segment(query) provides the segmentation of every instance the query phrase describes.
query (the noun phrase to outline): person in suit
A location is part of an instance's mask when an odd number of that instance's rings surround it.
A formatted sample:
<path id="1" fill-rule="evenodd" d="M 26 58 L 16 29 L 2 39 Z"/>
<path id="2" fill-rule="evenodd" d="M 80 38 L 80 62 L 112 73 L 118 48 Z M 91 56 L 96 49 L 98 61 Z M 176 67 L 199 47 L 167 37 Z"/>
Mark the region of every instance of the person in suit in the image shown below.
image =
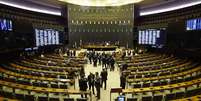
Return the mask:
<path id="1" fill-rule="evenodd" d="M 112 71 L 114 71 L 115 67 L 114 68 L 115 61 L 113 57 L 111 56 L 110 60 L 111 70 Z"/>
<path id="2" fill-rule="evenodd" d="M 103 69 L 101 73 L 101 80 L 102 78 L 101 83 L 101 87 L 103 84 L 104 82 L 104 88 L 106 91 L 107 82 L 107 78 L 108 74 L 106 69 Z"/>
<path id="3" fill-rule="evenodd" d="M 95 79 L 95 75 L 94 74 L 90 72 L 90 74 L 88 76 L 88 83 L 90 91 L 92 87 L 93 94 L 95 94 L 94 91 L 94 87 Z"/>
<path id="4" fill-rule="evenodd" d="M 97 94 L 97 98 L 99 101 L 100 97 L 100 93 L 101 83 L 101 79 L 98 72 L 96 72 L 95 83 L 96 90 Z"/>
<path id="5" fill-rule="evenodd" d="M 84 75 L 83 74 L 79 80 L 79 85 L 80 91 L 87 91 L 88 86 L 87 83 L 87 77 L 86 79 Z M 85 98 L 87 98 L 87 94 L 85 94 Z M 81 94 L 82 99 L 83 98 L 83 94 Z"/>
<path id="6" fill-rule="evenodd" d="M 120 78 L 120 87 L 122 87 L 122 89 L 125 89 L 126 83 L 126 78 L 125 74 L 122 73 L 121 77 Z"/>
<path id="7" fill-rule="evenodd" d="M 96 53 L 93 57 L 93 63 L 94 67 L 97 67 L 97 64 L 98 58 Z"/>
<path id="8" fill-rule="evenodd" d="M 73 55 L 75 58 L 76 54 L 76 50 L 73 50 Z"/>

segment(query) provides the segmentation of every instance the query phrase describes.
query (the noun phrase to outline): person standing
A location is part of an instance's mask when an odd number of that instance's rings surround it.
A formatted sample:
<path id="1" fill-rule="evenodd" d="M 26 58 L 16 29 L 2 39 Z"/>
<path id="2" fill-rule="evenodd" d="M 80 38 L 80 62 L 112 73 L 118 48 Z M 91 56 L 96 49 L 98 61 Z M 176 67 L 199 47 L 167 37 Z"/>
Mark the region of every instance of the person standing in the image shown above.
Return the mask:
<path id="1" fill-rule="evenodd" d="M 115 67 L 114 68 L 115 61 L 113 57 L 111 56 L 110 60 L 111 70 L 112 71 L 114 71 Z"/>
<path id="2" fill-rule="evenodd" d="M 107 78 L 108 74 L 106 69 L 102 69 L 104 70 L 101 72 L 101 80 L 102 78 L 101 83 L 101 87 L 103 84 L 104 82 L 104 88 L 106 91 L 107 82 Z"/>
<path id="3" fill-rule="evenodd" d="M 105 67 L 106 69 L 106 56 L 104 55 L 102 55 L 102 67 Z"/>
<path id="4" fill-rule="evenodd" d="M 87 83 L 87 77 L 86 79 L 84 75 L 83 74 L 79 80 L 79 85 L 80 91 L 87 91 L 88 86 Z M 85 98 L 87 98 L 87 94 L 85 94 Z M 83 94 L 81 94 L 82 99 L 83 98 Z"/>
<path id="5" fill-rule="evenodd" d="M 101 79 L 98 72 L 96 72 L 95 83 L 95 85 L 97 93 L 97 98 L 99 101 L 100 97 L 100 91 L 101 83 Z"/>
<path id="6" fill-rule="evenodd" d="M 102 55 L 100 54 L 98 54 L 98 65 L 101 65 Z"/>
<path id="7" fill-rule="evenodd" d="M 93 94 L 96 94 L 94 92 L 94 88 L 95 76 L 94 74 L 90 72 L 90 74 L 88 76 L 88 83 L 90 91 L 92 87 Z"/>
<path id="8" fill-rule="evenodd" d="M 126 78 L 125 74 L 122 73 L 121 77 L 120 78 L 120 86 L 123 88 L 121 89 L 125 89 L 126 83 Z"/>
<path id="9" fill-rule="evenodd" d="M 76 55 L 76 50 L 74 48 L 73 53 L 74 58 Z"/>
<path id="10" fill-rule="evenodd" d="M 92 64 L 92 60 L 93 56 L 92 58 L 92 52 L 89 52 L 88 55 L 88 59 L 89 57 L 90 64 Z"/>
<path id="11" fill-rule="evenodd" d="M 97 67 L 97 63 L 98 59 L 97 55 L 95 54 L 93 58 L 93 63 L 94 67 Z"/>
<path id="12" fill-rule="evenodd" d="M 85 72 L 84 67 L 81 67 L 80 73 L 80 77 L 85 76 Z"/>

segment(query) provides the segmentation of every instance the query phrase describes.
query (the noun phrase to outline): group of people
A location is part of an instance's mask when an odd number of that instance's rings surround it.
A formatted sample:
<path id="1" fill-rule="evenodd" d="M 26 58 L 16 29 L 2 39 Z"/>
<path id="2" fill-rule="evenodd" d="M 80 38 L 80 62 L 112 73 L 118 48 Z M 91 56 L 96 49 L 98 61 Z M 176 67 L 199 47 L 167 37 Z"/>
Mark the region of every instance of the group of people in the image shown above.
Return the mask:
<path id="1" fill-rule="evenodd" d="M 102 88 L 104 83 L 104 89 L 105 91 L 107 87 L 107 78 L 108 74 L 106 69 L 103 69 L 101 73 L 100 72 L 100 76 L 98 72 L 94 73 L 96 74 L 91 73 L 89 74 L 87 78 L 86 78 L 84 74 L 80 76 L 82 77 L 79 79 L 79 87 L 81 91 L 87 91 L 88 87 L 90 91 L 91 89 L 92 91 L 95 96 L 95 88 L 96 90 L 97 96 L 96 94 L 97 99 L 100 99 L 100 88 Z M 83 95 L 80 96 L 83 97 Z M 84 96 L 87 97 L 87 95 Z"/>
<path id="2" fill-rule="evenodd" d="M 103 68 L 111 68 L 109 69 L 113 71 L 115 67 L 114 65 L 115 63 L 114 55 L 115 57 L 115 52 L 114 52 L 111 54 L 106 54 L 105 52 L 101 53 L 100 53 L 93 51 L 89 51 L 87 54 L 87 56 L 89 60 L 90 64 L 92 64 L 93 62 L 94 67 L 97 67 L 97 65 L 102 65 Z"/>

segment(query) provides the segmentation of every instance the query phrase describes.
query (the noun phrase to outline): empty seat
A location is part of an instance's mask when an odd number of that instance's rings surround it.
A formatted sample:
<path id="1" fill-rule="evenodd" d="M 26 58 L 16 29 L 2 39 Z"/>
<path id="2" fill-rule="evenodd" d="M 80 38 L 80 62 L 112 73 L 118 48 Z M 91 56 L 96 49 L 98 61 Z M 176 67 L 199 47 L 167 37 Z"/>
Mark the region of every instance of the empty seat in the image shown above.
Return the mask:
<path id="1" fill-rule="evenodd" d="M 67 89 L 69 87 L 67 85 L 61 84 L 60 87 L 62 89 Z"/>
<path id="2" fill-rule="evenodd" d="M 42 87 L 46 87 L 47 89 L 48 85 L 47 83 L 40 83 L 41 88 Z"/>
<path id="3" fill-rule="evenodd" d="M 141 84 L 134 84 L 134 88 L 141 88 Z"/>
<path id="4" fill-rule="evenodd" d="M 68 78 L 64 75 L 60 75 L 60 78 L 62 79 L 66 79 Z"/>
<path id="5" fill-rule="evenodd" d="M 152 101 L 152 96 L 143 96 L 142 99 L 142 101 Z"/>
<path id="6" fill-rule="evenodd" d="M 33 95 L 25 95 L 25 101 L 34 101 L 35 99 Z"/>
<path id="7" fill-rule="evenodd" d="M 160 81 L 161 85 L 167 85 L 168 83 L 168 81 L 161 81 L 161 83 Z"/>
<path id="8" fill-rule="evenodd" d="M 143 87 L 150 87 L 150 83 L 145 83 L 144 82 Z"/>
<path id="9" fill-rule="evenodd" d="M 58 98 L 49 98 L 49 101 L 60 101 L 60 99 Z"/>
<path id="10" fill-rule="evenodd" d="M 177 83 L 177 79 L 173 80 L 172 81 L 171 79 L 170 84 L 174 84 Z"/>
<path id="11" fill-rule="evenodd" d="M 48 101 L 48 97 L 38 97 L 38 101 Z"/>
<path id="12" fill-rule="evenodd" d="M 155 82 L 154 81 L 153 86 L 159 86 L 160 84 L 160 82 Z"/>
<path id="13" fill-rule="evenodd" d="M 169 94 L 167 94 L 165 98 L 165 101 L 173 100 L 175 98 L 175 94 L 173 93 Z"/>
<path id="14" fill-rule="evenodd" d="M 14 98 L 14 93 L 8 92 L 4 92 L 3 90 L 2 94 L 4 95 L 1 96 L 8 98 L 12 98 L 10 99 Z"/>
<path id="15" fill-rule="evenodd" d="M 87 98 L 77 98 L 77 101 L 87 101 Z"/>
<path id="16" fill-rule="evenodd" d="M 15 98 L 20 100 L 24 100 L 24 94 L 15 94 Z"/>
<path id="17" fill-rule="evenodd" d="M 191 89 L 193 90 L 187 90 L 186 93 L 186 97 L 190 97 L 195 95 L 196 93 L 196 89 Z"/>
<path id="18" fill-rule="evenodd" d="M 35 86 L 39 86 L 41 85 L 37 82 L 33 82 L 32 85 Z"/>
<path id="19" fill-rule="evenodd" d="M 181 98 L 185 96 L 185 93 L 183 92 L 177 92 L 176 95 L 176 99 L 177 99 Z"/>
<path id="20" fill-rule="evenodd" d="M 127 98 L 127 101 L 137 101 L 137 98 Z"/>
<path id="21" fill-rule="evenodd" d="M 59 88 L 58 84 L 51 84 L 51 88 Z"/>
<path id="22" fill-rule="evenodd" d="M 136 78 L 142 78 L 142 75 L 136 75 Z"/>
<path id="23" fill-rule="evenodd" d="M 64 101 L 74 101 L 74 99 L 72 98 L 64 98 Z"/>
<path id="24" fill-rule="evenodd" d="M 157 95 L 153 96 L 153 101 L 162 101 L 163 99 L 163 95 Z"/>

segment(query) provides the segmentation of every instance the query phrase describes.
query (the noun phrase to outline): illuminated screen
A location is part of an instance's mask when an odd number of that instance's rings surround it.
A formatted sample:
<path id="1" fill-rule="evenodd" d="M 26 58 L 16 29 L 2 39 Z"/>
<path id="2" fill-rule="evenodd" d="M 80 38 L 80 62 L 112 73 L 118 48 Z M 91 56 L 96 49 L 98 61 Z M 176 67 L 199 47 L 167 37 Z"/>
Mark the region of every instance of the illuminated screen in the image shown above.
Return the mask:
<path id="1" fill-rule="evenodd" d="M 193 19 L 187 20 L 186 25 L 186 30 L 201 30 L 201 18 L 197 18 L 199 19 Z"/>
<path id="2" fill-rule="evenodd" d="M 37 47 L 40 46 L 55 45 L 59 45 L 60 43 L 59 31 L 52 29 L 35 29 L 36 44 Z"/>
<path id="3" fill-rule="evenodd" d="M 146 29 L 144 30 L 139 30 L 138 35 L 138 44 L 143 45 L 150 45 L 154 47 L 160 47 L 164 46 L 165 42 L 165 35 L 164 30 L 156 29 Z"/>
<path id="4" fill-rule="evenodd" d="M 120 96 L 119 98 L 118 96 L 118 101 L 125 101 L 125 97 L 124 96 Z"/>
<path id="5" fill-rule="evenodd" d="M 4 19 L 0 19 L 0 30 L 5 31 L 12 31 L 13 30 L 12 26 L 13 28 L 12 21 L 10 20 Z"/>

